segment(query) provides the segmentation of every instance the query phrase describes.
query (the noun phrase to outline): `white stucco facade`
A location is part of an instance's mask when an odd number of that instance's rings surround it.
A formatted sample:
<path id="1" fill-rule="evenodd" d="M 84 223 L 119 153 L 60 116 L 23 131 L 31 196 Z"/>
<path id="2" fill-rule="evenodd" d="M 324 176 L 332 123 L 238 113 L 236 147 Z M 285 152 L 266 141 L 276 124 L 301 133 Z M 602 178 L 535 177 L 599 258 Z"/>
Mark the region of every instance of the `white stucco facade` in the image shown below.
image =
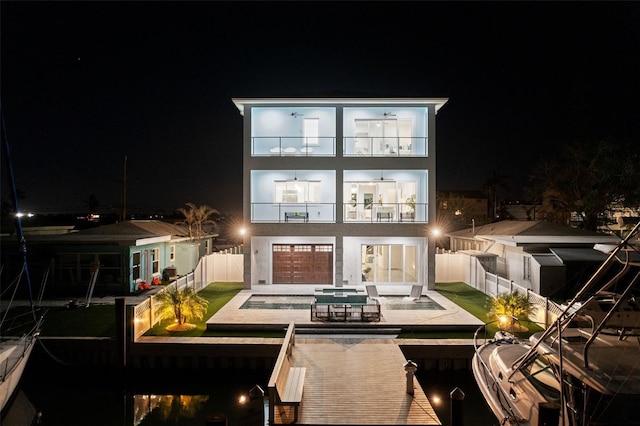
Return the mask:
<path id="1" fill-rule="evenodd" d="M 294 99 L 263 98 L 259 99 L 233 99 L 244 119 L 243 157 L 245 244 L 245 289 L 260 285 L 283 284 L 350 286 L 374 283 L 387 285 L 418 284 L 433 288 L 435 284 L 435 259 L 434 242 L 429 236 L 435 217 L 435 140 L 435 120 L 437 111 L 446 103 L 447 99 Z"/>

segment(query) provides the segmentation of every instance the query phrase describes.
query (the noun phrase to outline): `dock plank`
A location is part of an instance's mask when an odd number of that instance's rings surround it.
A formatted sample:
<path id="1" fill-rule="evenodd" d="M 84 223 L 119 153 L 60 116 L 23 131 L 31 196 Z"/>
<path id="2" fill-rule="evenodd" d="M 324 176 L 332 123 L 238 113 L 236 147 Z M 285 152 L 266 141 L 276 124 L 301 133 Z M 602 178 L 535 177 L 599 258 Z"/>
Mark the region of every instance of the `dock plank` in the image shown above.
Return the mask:
<path id="1" fill-rule="evenodd" d="M 299 411 L 297 425 L 442 425 L 418 381 L 414 379 L 414 397 L 406 393 L 406 376 L 403 366 L 406 360 L 397 344 L 392 339 L 349 339 L 345 337 L 336 339 L 297 339 L 293 352 L 292 365 L 306 368 L 306 376 L 302 401 Z M 275 424 L 285 424 L 291 421 L 291 410 L 277 410 Z"/>

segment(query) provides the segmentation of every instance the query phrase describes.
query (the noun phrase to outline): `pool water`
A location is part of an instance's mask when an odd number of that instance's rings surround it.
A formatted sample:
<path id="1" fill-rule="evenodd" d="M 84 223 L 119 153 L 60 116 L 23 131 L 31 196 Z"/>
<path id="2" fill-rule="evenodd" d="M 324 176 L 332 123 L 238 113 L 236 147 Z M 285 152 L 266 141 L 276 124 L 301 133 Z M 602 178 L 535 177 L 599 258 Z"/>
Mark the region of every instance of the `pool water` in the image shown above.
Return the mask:
<path id="1" fill-rule="evenodd" d="M 314 296 L 284 295 L 252 295 L 241 305 L 240 309 L 289 309 L 308 310 L 315 300 Z M 391 296 L 387 297 L 381 297 L 379 300 L 383 308 L 390 310 L 444 310 L 444 308 L 427 296 L 422 296 L 417 301 L 411 298 L 399 296 Z"/>
<path id="2" fill-rule="evenodd" d="M 417 300 L 405 297 L 381 297 L 380 304 L 387 309 L 392 310 L 444 310 L 446 309 L 427 296 L 422 296 Z"/>
<path id="3" fill-rule="evenodd" d="M 314 302 L 314 296 L 271 296 L 253 295 L 244 302 L 240 309 L 295 309 L 306 310 L 310 309 L 310 305 Z"/>

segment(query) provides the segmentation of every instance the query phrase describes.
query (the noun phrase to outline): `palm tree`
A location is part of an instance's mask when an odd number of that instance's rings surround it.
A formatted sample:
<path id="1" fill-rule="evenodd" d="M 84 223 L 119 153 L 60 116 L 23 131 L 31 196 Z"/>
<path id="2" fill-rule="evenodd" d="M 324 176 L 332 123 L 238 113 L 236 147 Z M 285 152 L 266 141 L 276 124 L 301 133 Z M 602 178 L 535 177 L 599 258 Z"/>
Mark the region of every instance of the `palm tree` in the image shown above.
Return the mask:
<path id="1" fill-rule="evenodd" d="M 177 223 L 187 226 L 189 233 L 189 238 L 194 238 L 193 229 L 196 219 L 195 214 L 195 210 L 198 208 L 192 203 L 186 203 L 187 208 L 179 208 L 178 211 L 184 216 L 184 220 Z"/>
<path id="2" fill-rule="evenodd" d="M 193 203 L 186 203 L 187 208 L 181 208 L 177 210 L 182 213 L 185 219 L 179 223 L 188 227 L 189 235 L 190 238 L 199 243 L 204 235 L 203 227 L 207 225 L 216 225 L 215 221 L 211 220 L 211 216 L 219 214 L 218 210 L 209 207 L 205 205 L 197 206 Z"/>
<path id="3" fill-rule="evenodd" d="M 506 321 L 510 324 L 510 328 L 513 333 L 514 330 L 514 325 L 517 320 L 528 320 L 528 317 L 536 310 L 536 306 L 528 300 L 527 294 L 521 294 L 516 290 L 511 293 L 507 292 L 491 298 L 488 302 L 489 316 L 495 317 L 502 322 L 502 321 Z"/>
<path id="4" fill-rule="evenodd" d="M 165 328 L 170 331 L 188 330 L 196 327 L 194 324 L 189 324 L 188 321 L 193 318 L 201 320 L 206 312 L 209 302 L 205 299 L 199 296 L 195 290 L 191 287 L 184 287 L 181 289 L 171 286 L 166 288 L 155 296 L 155 301 L 159 304 L 156 313 L 161 320 L 172 320 L 176 321 Z"/>
<path id="5" fill-rule="evenodd" d="M 220 214 L 217 210 L 205 205 L 201 205 L 195 209 L 195 215 L 196 219 L 195 223 L 196 227 L 196 240 L 200 240 L 204 234 L 203 229 L 204 226 L 209 225 L 215 226 L 217 224 L 211 218 L 211 216 Z"/>

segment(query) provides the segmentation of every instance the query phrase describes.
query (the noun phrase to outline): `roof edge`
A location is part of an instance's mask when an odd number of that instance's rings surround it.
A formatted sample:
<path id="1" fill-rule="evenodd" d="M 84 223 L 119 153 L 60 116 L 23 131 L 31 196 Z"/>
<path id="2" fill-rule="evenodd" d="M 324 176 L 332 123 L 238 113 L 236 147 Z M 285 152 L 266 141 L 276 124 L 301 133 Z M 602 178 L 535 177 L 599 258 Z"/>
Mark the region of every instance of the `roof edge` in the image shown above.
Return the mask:
<path id="1" fill-rule="evenodd" d="M 342 97 L 336 98 L 332 97 L 306 98 L 294 98 L 289 97 L 285 98 L 231 98 L 241 114 L 244 115 L 244 106 L 248 104 L 259 105 L 293 104 L 291 105 L 313 104 L 317 105 L 322 104 L 371 105 L 384 105 L 393 104 L 408 105 L 413 104 L 436 105 L 436 114 L 445 105 L 449 98 L 350 98 Z"/>

